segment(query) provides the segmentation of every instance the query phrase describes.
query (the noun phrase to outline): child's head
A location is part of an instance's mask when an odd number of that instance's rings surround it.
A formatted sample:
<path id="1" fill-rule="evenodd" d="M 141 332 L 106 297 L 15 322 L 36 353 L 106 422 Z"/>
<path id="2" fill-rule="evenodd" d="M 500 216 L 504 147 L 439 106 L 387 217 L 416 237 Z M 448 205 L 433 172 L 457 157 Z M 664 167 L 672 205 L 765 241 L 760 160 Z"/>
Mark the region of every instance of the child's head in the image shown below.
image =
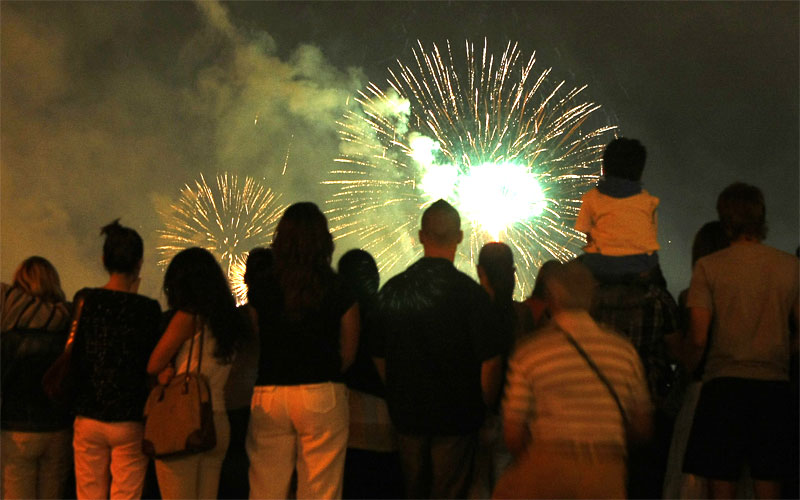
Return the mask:
<path id="1" fill-rule="evenodd" d="M 621 178 L 633 181 L 640 181 L 646 160 L 646 151 L 643 145 L 637 140 L 621 137 L 614 140 L 606 146 L 603 155 L 603 174 L 606 176 Z"/>

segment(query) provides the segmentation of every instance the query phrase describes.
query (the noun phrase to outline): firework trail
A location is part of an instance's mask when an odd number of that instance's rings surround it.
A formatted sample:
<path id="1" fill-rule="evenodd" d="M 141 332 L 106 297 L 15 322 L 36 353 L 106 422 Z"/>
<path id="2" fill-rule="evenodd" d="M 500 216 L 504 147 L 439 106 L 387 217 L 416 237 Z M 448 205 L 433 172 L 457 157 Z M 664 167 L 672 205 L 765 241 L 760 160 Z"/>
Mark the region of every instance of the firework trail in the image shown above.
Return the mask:
<path id="1" fill-rule="evenodd" d="M 278 201 L 280 196 L 251 177 L 241 180 L 235 175 L 225 173 L 216 176 L 216 182 L 210 186 L 203 175 L 192 185 L 185 185 L 177 202 L 173 203 L 168 211 L 159 211 L 165 228 L 158 231 L 160 243 L 158 249 L 160 256 L 159 266 L 166 267 L 173 256 L 183 249 L 195 246 L 206 248 L 218 259 L 227 275 L 239 303 L 246 302 L 247 288 L 243 281 L 243 276 L 247 254 L 253 247 L 270 245 L 275 227 L 286 206 Z"/>
<path id="2" fill-rule="evenodd" d="M 373 254 L 380 265 L 383 278 L 396 274 L 421 255 L 421 247 L 415 241 L 422 209 L 441 197 L 452 203 L 461 213 L 466 245 L 462 244 L 455 264 L 473 274 L 478 252 L 486 241 L 502 240 L 509 244 L 516 253 L 519 287 L 517 295 L 530 292 L 536 270 L 545 259 L 571 259 L 584 243 L 583 235 L 572 229 L 582 194 L 598 179 L 601 152 L 615 126 L 588 127 L 587 120 L 601 106 L 579 100 L 585 86 L 568 90 L 564 82 L 548 83 L 549 68 L 534 76 L 534 54 L 526 62 L 515 44 L 509 43 L 499 58 L 489 52 L 487 42 L 477 54 L 473 44 L 467 41 L 465 59 L 454 58 L 449 41 L 442 52 L 434 43 L 428 51 L 420 41 L 413 51 L 414 63 L 389 69 L 388 88 L 384 90 L 372 82 L 357 94 L 354 105 L 339 122 L 341 140 L 339 166 L 324 183 L 337 187 L 326 209 L 336 238 L 356 238 L 357 244 Z"/>

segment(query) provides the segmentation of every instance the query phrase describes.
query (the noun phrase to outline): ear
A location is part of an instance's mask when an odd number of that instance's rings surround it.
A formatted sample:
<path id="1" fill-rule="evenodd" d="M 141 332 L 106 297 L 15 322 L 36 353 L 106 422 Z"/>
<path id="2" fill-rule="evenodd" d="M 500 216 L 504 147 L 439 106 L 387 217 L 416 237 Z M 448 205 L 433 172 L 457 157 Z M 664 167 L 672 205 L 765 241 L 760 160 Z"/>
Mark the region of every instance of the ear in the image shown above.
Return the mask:
<path id="1" fill-rule="evenodd" d="M 463 231 L 461 230 L 459 230 L 458 235 L 457 244 L 458 244 L 462 243 L 463 239 Z"/>
<path id="2" fill-rule="evenodd" d="M 425 232 L 424 234 L 423 230 L 419 230 L 418 235 L 419 242 L 424 245 L 425 243 Z"/>

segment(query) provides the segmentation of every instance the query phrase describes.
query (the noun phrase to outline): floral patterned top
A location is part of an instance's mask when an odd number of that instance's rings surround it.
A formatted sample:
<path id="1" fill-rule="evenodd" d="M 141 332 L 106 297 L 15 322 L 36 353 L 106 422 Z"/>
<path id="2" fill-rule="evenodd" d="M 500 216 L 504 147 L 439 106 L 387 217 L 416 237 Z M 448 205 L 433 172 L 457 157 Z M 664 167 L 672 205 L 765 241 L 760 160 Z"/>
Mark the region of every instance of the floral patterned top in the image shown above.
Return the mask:
<path id="1" fill-rule="evenodd" d="M 73 355 L 78 368 L 78 387 L 74 408 L 77 415 L 108 422 L 131 421 L 141 420 L 148 391 L 146 366 L 151 353 L 159 339 L 161 311 L 158 301 L 136 294 L 97 288 L 93 289 L 86 288 L 76 293 L 75 302 L 81 293 L 86 297 L 76 334 Z"/>

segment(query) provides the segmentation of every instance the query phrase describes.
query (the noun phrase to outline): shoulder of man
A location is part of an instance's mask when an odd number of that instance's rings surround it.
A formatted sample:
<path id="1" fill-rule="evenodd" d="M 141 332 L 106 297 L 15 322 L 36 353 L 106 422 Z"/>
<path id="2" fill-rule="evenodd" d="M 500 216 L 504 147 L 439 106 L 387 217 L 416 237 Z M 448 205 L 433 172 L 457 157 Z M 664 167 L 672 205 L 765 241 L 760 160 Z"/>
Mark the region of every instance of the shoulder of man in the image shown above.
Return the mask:
<path id="1" fill-rule="evenodd" d="M 638 352 L 630 339 L 621 332 L 610 326 L 605 324 L 598 324 L 598 329 L 602 334 L 607 336 L 608 343 L 621 349 L 628 351 L 632 355 L 638 356 Z"/>

